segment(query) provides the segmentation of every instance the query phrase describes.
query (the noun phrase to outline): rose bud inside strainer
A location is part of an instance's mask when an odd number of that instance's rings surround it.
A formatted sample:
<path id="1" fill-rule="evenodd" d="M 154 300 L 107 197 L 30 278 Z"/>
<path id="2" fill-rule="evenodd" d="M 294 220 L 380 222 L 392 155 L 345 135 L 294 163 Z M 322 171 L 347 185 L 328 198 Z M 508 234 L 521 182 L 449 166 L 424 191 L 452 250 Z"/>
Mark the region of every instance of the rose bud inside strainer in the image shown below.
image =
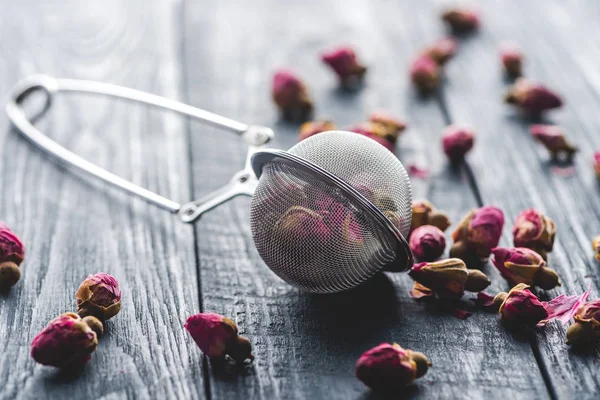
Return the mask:
<path id="1" fill-rule="evenodd" d="M 406 271 L 413 265 L 413 257 L 406 239 L 410 228 L 412 195 L 410 182 L 406 171 L 400 161 L 383 146 L 366 137 L 343 131 L 329 131 L 308 138 L 297 144 L 288 151 L 272 150 L 257 152 L 252 159 L 252 166 L 259 180 L 251 205 L 251 227 L 254 241 L 261 257 L 273 272 L 290 284 L 308 292 L 331 293 L 350 289 L 359 285 L 382 270 L 395 271 Z"/>

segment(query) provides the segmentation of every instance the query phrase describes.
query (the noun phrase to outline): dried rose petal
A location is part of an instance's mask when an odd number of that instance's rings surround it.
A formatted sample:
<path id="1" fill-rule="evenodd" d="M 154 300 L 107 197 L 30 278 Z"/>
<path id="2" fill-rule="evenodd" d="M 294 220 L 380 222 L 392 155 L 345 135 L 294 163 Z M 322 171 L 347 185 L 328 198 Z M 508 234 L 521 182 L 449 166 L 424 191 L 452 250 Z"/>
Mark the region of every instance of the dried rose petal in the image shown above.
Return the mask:
<path id="1" fill-rule="evenodd" d="M 34 360 L 41 364 L 61 368 L 84 365 L 91 358 L 90 354 L 94 351 L 98 343 L 96 334 L 76 313 L 65 313 L 51 321 L 33 340 L 31 346 L 31 355 Z"/>
<path id="2" fill-rule="evenodd" d="M 418 166 L 414 164 L 410 164 L 409 166 L 408 164 L 408 172 L 411 176 L 422 179 L 426 179 L 428 178 L 430 173 L 429 169 L 421 167 Z"/>
<path id="3" fill-rule="evenodd" d="M 370 138 L 374 140 L 385 147 L 389 150 L 393 152 L 394 150 L 395 144 L 386 138 L 387 132 L 386 128 L 380 124 L 369 122 L 359 124 L 348 128 L 348 131 L 356 133 Z"/>
<path id="4" fill-rule="evenodd" d="M 376 133 L 384 133 L 384 138 L 395 144 L 401 132 L 405 130 L 407 126 L 405 122 L 389 114 L 382 111 L 377 111 L 372 113 L 369 118 L 369 122 L 380 125 L 384 128 L 381 130 L 377 130 Z"/>
<path id="5" fill-rule="evenodd" d="M 397 343 L 392 344 L 383 343 L 362 354 L 358 360 L 356 366 L 356 377 L 360 380 L 367 386 L 377 391 L 391 393 L 396 392 L 400 392 L 417 378 L 423 376 L 431 365 L 431 363 L 424 354 L 401 348 Z"/>
<path id="6" fill-rule="evenodd" d="M 444 131 L 442 137 L 442 143 L 444 152 L 452 162 L 457 162 L 463 160 L 465 156 L 472 148 L 474 144 L 474 139 L 475 133 L 471 128 L 454 125 L 449 125 Z"/>
<path id="7" fill-rule="evenodd" d="M 599 178 L 600 178 L 600 151 L 598 151 L 594 153 L 594 164 L 593 164 L 596 177 Z"/>
<path id="8" fill-rule="evenodd" d="M 87 277 L 77 290 L 76 295 L 78 312 L 80 316 L 84 317 L 88 315 L 92 315 L 103 321 L 111 318 L 117 314 L 121 308 L 121 294 L 118 283 L 114 277 L 105 273 L 99 273 Z"/>
<path id="9" fill-rule="evenodd" d="M 301 125 L 299 129 L 299 142 L 307 138 L 319 133 L 336 129 L 336 125 L 330 121 L 325 120 L 321 121 L 312 121 L 306 122 Z"/>
<path id="10" fill-rule="evenodd" d="M 446 9 L 442 14 L 443 21 L 447 23 L 452 30 L 454 32 L 459 34 L 468 33 L 478 29 L 480 22 L 479 15 L 477 11 L 473 9 L 461 8 Z"/>
<path id="11" fill-rule="evenodd" d="M 513 239 L 515 247 L 526 247 L 535 251 L 547 260 L 547 253 L 552 251 L 556 233 L 556 227 L 553 220 L 534 209 L 526 209 L 518 215 L 513 230 Z"/>
<path id="12" fill-rule="evenodd" d="M 506 279 L 513 285 L 520 283 L 524 283 L 531 286 L 537 286 L 545 290 L 548 290 L 560 285 L 557 273 L 552 269 L 546 266 L 545 260 L 537 253 L 529 248 L 494 248 L 492 251 L 494 258 L 493 262 L 500 272 L 502 276 Z"/>
<path id="13" fill-rule="evenodd" d="M 440 81 L 440 68 L 436 62 L 431 58 L 427 56 L 420 56 L 412 62 L 410 69 L 410 77 L 415 87 L 422 93 L 429 93 L 435 91 L 439 85 Z"/>
<path id="14" fill-rule="evenodd" d="M 434 206 L 429 201 L 423 200 L 417 200 L 412 202 L 412 209 L 411 232 L 420 226 L 427 225 L 434 225 L 442 231 L 445 231 L 451 224 L 449 218 L 444 212 L 436 210 Z"/>
<path id="15" fill-rule="evenodd" d="M 568 328 L 566 336 L 568 344 L 579 347 L 594 345 L 597 343 L 600 338 L 600 300 L 593 300 L 585 303 L 579 306 L 574 317 L 574 323 Z"/>
<path id="16" fill-rule="evenodd" d="M 507 75 L 514 78 L 521 76 L 522 74 L 523 55 L 519 49 L 514 45 L 506 43 L 501 45 L 500 49 L 500 53 L 502 64 Z"/>
<path id="17" fill-rule="evenodd" d="M 536 124 L 530 127 L 530 131 L 533 137 L 545 147 L 549 151 L 553 158 L 557 158 L 560 154 L 564 154 L 569 161 L 578 150 L 577 147 L 568 142 L 561 128 L 557 126 Z"/>
<path id="18" fill-rule="evenodd" d="M 303 81 L 293 72 L 285 69 L 281 69 L 276 72 L 273 79 L 272 96 L 275 103 L 279 108 L 285 118 L 292 120 L 304 120 L 311 114 L 313 107 L 312 101 L 309 96 L 307 88 Z"/>
<path id="19" fill-rule="evenodd" d="M 555 298 L 547 302 L 543 302 L 548 313 L 548 317 L 538 323 L 538 326 L 542 326 L 551 321 L 557 318 L 565 326 L 576 313 L 579 307 L 585 303 L 591 291 L 591 283 L 590 288 L 581 295 L 566 296 L 562 294 Z"/>
<path id="20" fill-rule="evenodd" d="M 595 259 L 599 262 L 600 262 L 600 236 L 596 236 L 592 241 L 592 248 L 594 252 Z"/>
<path id="21" fill-rule="evenodd" d="M 540 84 L 532 82 L 524 78 L 519 78 L 513 86 L 508 91 L 505 97 L 505 103 L 512 104 L 526 111 L 533 113 L 540 113 L 540 112 L 556 108 L 560 108 L 563 104 L 561 97 L 557 94 L 544 86 Z"/>
<path id="22" fill-rule="evenodd" d="M 439 258 L 443 254 L 446 243 L 443 232 L 437 227 L 429 225 L 425 225 L 416 229 L 410 236 L 410 247 L 417 260 L 424 261 L 433 261 Z"/>
<path id="23" fill-rule="evenodd" d="M 443 38 L 438 40 L 433 44 L 425 49 L 422 54 L 422 55 L 430 58 L 434 61 L 440 66 L 443 66 L 448 60 L 454 56 L 456 52 L 458 47 L 458 41 L 452 38 Z"/>
<path id="24" fill-rule="evenodd" d="M 490 255 L 492 249 L 498 245 L 504 223 L 504 217 L 503 213 L 499 208 L 492 206 L 486 206 L 471 211 L 468 215 L 463 218 L 454 232 L 452 236 L 454 244 L 450 251 L 451 257 L 457 257 L 463 259 L 469 266 L 475 259 L 484 260 Z"/>
<path id="25" fill-rule="evenodd" d="M 478 291 L 477 296 L 475 301 L 477 305 L 479 305 L 483 307 L 491 307 L 494 303 L 494 296 L 492 296 L 484 292 L 479 292 Z"/>
<path id="26" fill-rule="evenodd" d="M 368 68 L 361 64 L 357 58 L 355 51 L 349 47 L 340 47 L 324 53 L 322 55 L 322 61 L 331 67 L 338 77 L 342 86 L 354 86 L 361 82 Z"/>
<path id="27" fill-rule="evenodd" d="M 433 262 L 424 262 L 413 266 L 409 272 L 409 276 L 420 284 L 433 291 L 438 297 L 445 298 L 458 298 L 462 296 L 465 290 L 467 291 L 478 292 L 485 289 L 491 283 L 487 276 L 480 271 L 467 269 L 465 264 L 461 259 L 454 258 Z"/>

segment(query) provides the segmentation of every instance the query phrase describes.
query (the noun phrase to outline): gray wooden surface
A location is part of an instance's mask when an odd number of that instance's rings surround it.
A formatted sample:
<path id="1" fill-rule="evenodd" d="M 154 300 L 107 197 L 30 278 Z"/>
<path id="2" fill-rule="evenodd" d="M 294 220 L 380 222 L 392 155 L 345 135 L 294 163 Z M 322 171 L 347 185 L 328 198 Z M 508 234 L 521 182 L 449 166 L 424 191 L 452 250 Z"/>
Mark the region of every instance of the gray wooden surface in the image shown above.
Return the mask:
<path id="1" fill-rule="evenodd" d="M 0 398 L 206 398 L 361 399 L 378 398 L 354 378 L 354 362 L 363 351 L 385 340 L 427 353 L 435 366 L 403 395 L 412 398 L 468 398 L 557 399 L 599 397 L 598 354 L 573 354 L 564 343 L 565 328 L 554 324 L 531 336 L 516 337 L 503 328 L 495 315 L 478 312 L 464 322 L 413 300 L 407 294 L 413 282 L 405 275 L 382 275 L 355 291 L 329 296 L 311 296 L 287 286 L 264 265 L 253 246 L 249 224 L 249 200 L 241 197 L 212 211 L 191 227 L 171 215 L 58 167 L 11 131 L 2 112 L 0 136 L 0 217 L 21 235 L 28 248 L 21 282 L 9 293 L 0 295 Z M 454 224 L 472 207 L 490 203 L 501 207 L 508 217 L 502 244 L 510 245 L 513 219 L 523 208 L 538 206 L 558 223 L 558 239 L 548 263 L 560 273 L 564 285 L 542 296 L 580 292 L 592 284 L 592 298 L 598 298 L 598 267 L 590 250 L 590 238 L 600 232 L 598 189 L 589 161 L 594 148 L 599 148 L 600 48 L 597 43 L 600 5 L 593 3 L 482 1 L 483 29 L 476 35 L 462 40 L 458 56 L 449 63 L 441 93 L 426 100 L 415 95 L 407 79 L 407 65 L 420 48 L 446 33 L 437 16 L 444 3 L 437 1 L 236 1 L 75 1 L 47 4 L 28 1 L 4 3 L 0 15 L 1 53 L 0 92 L 6 93 L 19 78 L 37 72 L 117 83 L 171 97 L 246 122 L 270 125 L 277 131 L 274 147 L 287 148 L 295 143 L 297 126 L 279 120 L 268 94 L 273 69 L 290 65 L 306 79 L 317 106 L 317 115 L 332 118 L 342 127 L 365 119 L 371 110 L 383 108 L 406 118 L 410 126 L 400 140 L 397 154 L 403 162 L 429 167 L 433 175 L 427 180 L 413 179 L 414 198 L 426 198 L 449 213 Z M 244 144 L 233 135 L 148 108 L 102 99 L 81 96 L 61 98 L 38 125 L 70 149 L 127 178 L 177 200 L 196 198 L 226 182 L 244 163 Z M 52 317 L 75 308 L 74 291 L 87 274 L 103 271 L 116 275 L 124 292 L 122 313 L 108 323 L 108 332 L 81 376 L 69 377 L 35 364 L 29 356 L 29 342 Z M 525 122 L 500 102 L 506 83 L 499 68 L 497 45 L 502 40 L 515 40 L 527 53 L 526 75 L 548 83 L 566 96 L 566 107 L 549 118 L 562 125 L 582 150 L 575 161 L 576 174 L 567 178 L 553 173 L 546 152 L 530 139 Z M 233 318 L 255 346 L 254 364 L 234 371 L 215 368 L 204 359 L 183 327 L 186 317 L 200 311 L 218 312 Z M 336 43 L 352 43 L 370 68 L 365 88 L 357 93 L 339 92 L 333 75 L 321 64 L 317 53 Z M 468 166 L 453 170 L 446 162 L 438 143 L 441 131 L 447 123 L 471 123 L 479 133 Z M 490 264 L 484 268 L 494 281 L 490 293 L 509 287 Z"/>

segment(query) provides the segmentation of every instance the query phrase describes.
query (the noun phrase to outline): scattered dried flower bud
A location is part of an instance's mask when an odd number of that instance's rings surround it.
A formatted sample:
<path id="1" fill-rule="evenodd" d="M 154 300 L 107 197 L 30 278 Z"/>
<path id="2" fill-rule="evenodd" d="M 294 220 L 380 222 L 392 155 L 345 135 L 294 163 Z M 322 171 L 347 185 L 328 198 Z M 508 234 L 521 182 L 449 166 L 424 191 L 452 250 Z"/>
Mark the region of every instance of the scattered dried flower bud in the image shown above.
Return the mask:
<path id="1" fill-rule="evenodd" d="M 448 60 L 454 56 L 456 52 L 458 47 L 458 41 L 452 38 L 443 38 L 436 41 L 435 43 L 428 47 L 423 51 L 422 55 L 430 58 L 436 62 L 439 66 L 443 66 Z"/>
<path id="2" fill-rule="evenodd" d="M 356 125 L 349 128 L 348 131 L 356 133 L 370 138 L 374 140 L 385 147 L 389 150 L 393 152 L 395 147 L 395 143 L 387 139 L 387 132 L 386 128 L 382 125 L 377 123 L 367 122 L 360 124 Z"/>
<path id="3" fill-rule="evenodd" d="M 97 318 L 91 315 L 88 315 L 81 320 L 88 325 L 96 334 L 98 339 L 102 336 L 104 332 L 104 328 L 102 322 Z"/>
<path id="4" fill-rule="evenodd" d="M 381 111 L 372 112 L 369 118 L 369 122 L 381 125 L 384 129 L 381 131 L 376 131 L 379 133 L 384 133 L 384 138 L 395 144 L 401 132 L 405 130 L 407 126 L 405 122 L 391 115 Z"/>
<path id="5" fill-rule="evenodd" d="M 303 249 L 307 246 L 313 246 L 318 243 L 325 244 L 331 239 L 331 230 L 324 221 L 323 216 L 318 212 L 299 206 L 291 206 L 277 222 L 274 227 L 276 234 L 283 243 L 287 243 L 299 249 Z"/>
<path id="6" fill-rule="evenodd" d="M 436 227 L 443 231 L 445 231 L 451 224 L 448 216 L 443 212 L 436 210 L 430 202 L 425 200 L 417 200 L 412 202 L 412 209 L 411 232 L 417 228 L 424 225 L 431 225 Z"/>
<path id="7" fill-rule="evenodd" d="M 521 76 L 522 72 L 523 56 L 520 50 L 514 45 L 505 43 L 500 48 L 500 53 L 502 64 L 507 75 L 512 78 L 516 78 Z"/>
<path id="8" fill-rule="evenodd" d="M 487 276 L 481 272 L 476 270 L 469 270 L 463 261 L 457 258 L 452 258 L 435 262 L 426 262 L 414 265 L 408 273 L 416 282 L 432 291 L 440 297 L 445 298 L 458 298 L 462 296 L 465 290 L 476 292 L 483 290 L 491 283 Z"/>
<path id="9" fill-rule="evenodd" d="M 516 248 L 496 248 L 492 250 L 494 257 L 493 262 L 503 277 L 513 285 L 523 283 L 532 286 L 537 286 L 545 290 L 548 290 L 560 285 L 557 272 L 546 266 L 545 260 L 536 252 L 527 248 L 518 247 Z"/>
<path id="10" fill-rule="evenodd" d="M 362 354 L 358 360 L 356 366 L 356 377 L 367 386 L 376 391 L 389 393 L 400 392 L 417 378 L 423 376 L 432 364 L 424 354 L 401 348 L 397 343 L 392 344 L 383 343 Z"/>
<path id="11" fill-rule="evenodd" d="M 453 32 L 459 34 L 469 33 L 477 29 L 478 29 L 480 21 L 478 12 L 473 9 L 461 8 L 452 8 L 454 9 L 449 9 L 442 13 L 442 20 L 447 23 Z"/>
<path id="12" fill-rule="evenodd" d="M 322 61 L 330 66 L 337 75 L 342 86 L 347 87 L 354 87 L 362 81 L 367 70 L 367 68 L 358 61 L 355 51 L 349 47 L 342 47 L 323 53 L 322 56 Z"/>
<path id="13" fill-rule="evenodd" d="M 600 178 L 600 151 L 598 151 L 594 153 L 594 164 L 593 164 L 596 177 L 599 178 Z"/>
<path id="14" fill-rule="evenodd" d="M 2 222 L 0 222 L 0 290 L 6 290 L 15 285 L 19 280 L 21 275 L 20 270 L 20 265 L 24 259 L 25 251 L 23 244 L 17 236 Z"/>
<path id="15" fill-rule="evenodd" d="M 446 243 L 443 232 L 437 227 L 429 225 L 425 225 L 417 228 L 410 236 L 410 247 L 415 257 L 421 261 L 433 261 L 439 258 L 443 254 Z"/>
<path id="16" fill-rule="evenodd" d="M 553 220 L 534 209 L 526 209 L 518 215 L 513 230 L 513 239 L 515 247 L 524 247 L 532 249 L 542 256 L 546 261 L 547 257 L 547 253 L 552 251 L 556 233 L 556 227 Z"/>
<path id="17" fill-rule="evenodd" d="M 426 94 L 435 91 L 439 85 L 440 81 L 440 68 L 436 62 L 431 58 L 427 56 L 420 56 L 412 62 L 410 69 L 410 76 L 414 85 L 421 93 Z"/>
<path id="18" fill-rule="evenodd" d="M 567 338 L 567 343 L 576 347 L 583 347 L 595 345 L 600 338 L 600 300 L 594 300 L 583 304 L 578 308 L 574 317 L 574 323 L 568 328 L 566 336 Z"/>
<path id="19" fill-rule="evenodd" d="M 537 124 L 530 127 L 530 131 L 533 137 L 545 147 L 549 151 L 553 158 L 558 158 L 561 153 L 565 155 L 567 160 L 571 160 L 574 154 L 578 151 L 577 147 L 568 142 L 561 128 L 557 126 Z"/>
<path id="20" fill-rule="evenodd" d="M 508 91 L 505 97 L 505 102 L 516 106 L 528 112 L 536 114 L 550 109 L 559 108 L 563 105 L 563 101 L 559 95 L 542 85 L 541 84 L 532 82 L 524 78 L 519 78 L 515 83 Z"/>
<path id="21" fill-rule="evenodd" d="M 51 321 L 33 340 L 31 346 L 31 355 L 34 360 L 40 364 L 52 366 L 60 368 L 71 367 L 84 365 L 91 358 L 90 354 L 94 351 L 98 343 L 96 334 L 76 313 L 65 313 Z"/>
<path id="22" fill-rule="evenodd" d="M 285 118 L 292 120 L 299 121 L 305 120 L 312 113 L 313 105 L 308 93 L 308 89 L 302 80 L 293 72 L 289 70 L 281 69 L 274 76 L 272 90 L 272 96 L 275 103 L 279 108 Z"/>
<path id="23" fill-rule="evenodd" d="M 306 122 L 301 125 L 299 129 L 299 142 L 307 138 L 319 133 L 336 129 L 336 125 L 330 121 L 325 120 L 321 121 L 312 121 Z"/>
<path id="24" fill-rule="evenodd" d="M 600 262 L 600 236 L 597 236 L 593 238 L 592 243 L 592 248 L 594 252 L 595 259 L 599 262 Z"/>
<path id="25" fill-rule="evenodd" d="M 238 336 L 238 328 L 234 321 L 218 314 L 212 313 L 199 313 L 188 318 L 184 326 L 203 353 L 212 358 L 221 359 L 228 355 L 236 362 L 242 362 L 248 359 L 252 360 L 254 358 L 252 354 L 252 347 L 248 339 Z"/>
<path id="26" fill-rule="evenodd" d="M 121 292 L 119 289 L 118 283 L 114 277 L 105 273 L 99 273 L 97 274 L 88 276 L 80 286 L 76 293 L 77 305 L 79 315 L 83 317 L 92 315 L 103 321 L 110 319 L 120 311 L 121 307 Z"/>
<path id="27" fill-rule="evenodd" d="M 498 245 L 504 224 L 504 217 L 503 213 L 499 208 L 492 206 L 486 206 L 471 211 L 468 215 L 463 218 L 454 232 L 452 236 L 454 243 L 450 253 L 451 257 L 458 257 L 470 265 L 475 257 L 484 260 L 488 258 L 493 248 Z"/>
<path id="28" fill-rule="evenodd" d="M 472 129 L 455 125 L 449 125 L 444 131 L 442 137 L 442 141 L 444 153 L 448 156 L 451 161 L 455 163 L 463 160 L 465 156 L 472 148 L 474 144 L 474 139 L 475 133 Z"/>

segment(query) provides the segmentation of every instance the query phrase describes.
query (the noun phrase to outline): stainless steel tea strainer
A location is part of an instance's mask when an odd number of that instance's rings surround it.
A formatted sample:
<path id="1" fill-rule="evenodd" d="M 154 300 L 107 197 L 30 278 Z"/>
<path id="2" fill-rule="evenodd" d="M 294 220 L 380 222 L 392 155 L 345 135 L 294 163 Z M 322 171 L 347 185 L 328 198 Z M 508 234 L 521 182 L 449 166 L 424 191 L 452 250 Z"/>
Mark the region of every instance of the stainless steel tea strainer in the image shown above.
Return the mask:
<path id="1" fill-rule="evenodd" d="M 407 173 L 399 160 L 385 148 L 371 139 L 354 133 L 339 131 L 324 132 L 300 142 L 287 151 L 264 148 L 274 135 L 268 127 L 248 125 L 163 97 L 115 85 L 82 80 L 58 79 L 43 75 L 34 75 L 21 80 L 13 90 L 6 109 L 9 118 L 20 133 L 43 151 L 52 155 L 59 161 L 178 215 L 183 222 L 193 222 L 207 211 L 238 195 L 252 196 L 250 219 L 253 238 L 259 254 L 272 271 L 288 283 L 308 292 L 331 293 L 354 288 L 382 270 L 405 271 L 413 265 L 413 257 L 406 240 L 411 222 L 411 186 Z M 45 94 L 44 110 L 50 107 L 53 97 L 60 92 L 75 92 L 106 95 L 142 103 L 169 110 L 204 121 L 241 135 L 249 146 L 245 168 L 235 174 L 228 184 L 200 199 L 182 205 L 117 176 L 69 151 L 38 130 L 25 114 L 21 106 L 27 95 L 40 90 Z"/>

